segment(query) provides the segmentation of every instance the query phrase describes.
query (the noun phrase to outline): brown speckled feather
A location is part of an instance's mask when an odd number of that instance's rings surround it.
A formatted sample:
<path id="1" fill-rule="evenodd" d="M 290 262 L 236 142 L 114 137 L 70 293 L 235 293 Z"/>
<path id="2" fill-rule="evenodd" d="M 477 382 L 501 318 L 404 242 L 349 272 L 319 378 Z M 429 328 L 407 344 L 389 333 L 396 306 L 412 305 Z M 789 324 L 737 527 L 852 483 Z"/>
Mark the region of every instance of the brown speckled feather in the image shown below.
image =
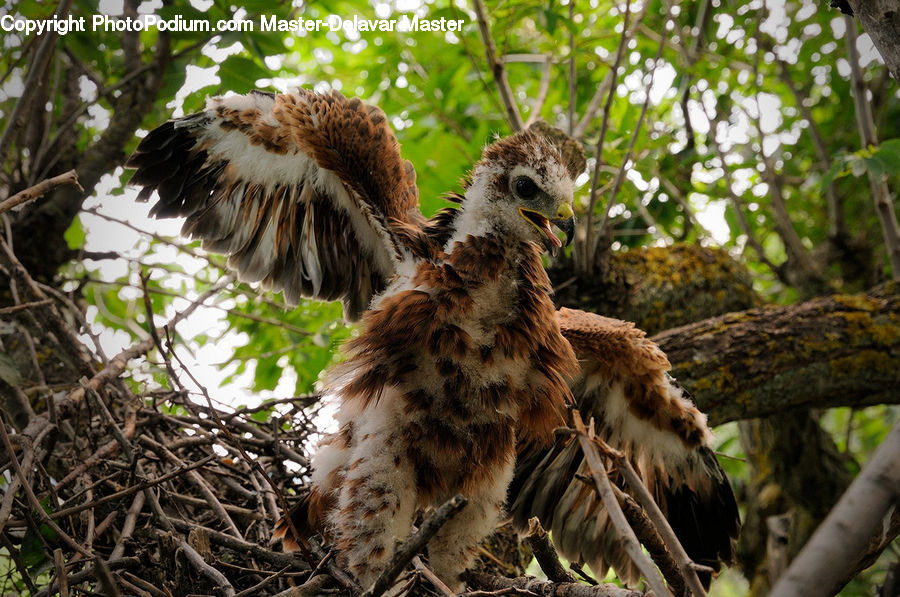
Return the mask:
<path id="1" fill-rule="evenodd" d="M 723 563 L 731 563 L 740 522 L 732 490 L 710 447 L 712 437 L 705 418 L 667 372 L 671 367 L 663 351 L 633 324 L 576 310 L 562 309 L 556 312 L 561 331 L 576 353 L 582 371 L 571 381 L 576 402 L 584 420 L 594 418 L 598 434 L 611 446 L 626 452 L 694 561 L 718 570 Z M 549 450 L 525 443 L 520 444 L 516 474 L 510 489 L 511 510 L 518 525 L 524 528 L 530 516 L 538 516 L 566 558 L 585 561 L 600 577 L 612 566 L 621 580 L 634 585 L 640 576 L 616 539 L 617 535 L 595 492 L 575 476 L 588 470 L 577 443 L 570 437 L 560 437 Z M 625 489 L 623 482 L 613 470 L 613 479 Z"/>
<path id="2" fill-rule="evenodd" d="M 419 212 L 415 172 L 411 164 L 401 158 L 398 144 L 383 112 L 356 99 L 347 99 L 335 91 L 324 95 L 301 89 L 293 93 L 275 95 L 261 92 L 210 99 L 202 112 L 168 122 L 147 134 L 127 163 L 137 170 L 130 183 L 144 187 L 138 199 L 147 200 L 155 190 L 159 198 L 150 213 L 158 217 L 187 217 L 182 233 L 203 240 L 204 248 L 229 255 L 229 265 L 245 280 L 284 291 L 287 302 L 294 305 L 301 296 L 344 301 L 346 317 L 356 320 L 393 275 L 405 252 L 432 251 L 430 243 L 403 244 L 410 230 L 420 230 L 426 222 Z"/>

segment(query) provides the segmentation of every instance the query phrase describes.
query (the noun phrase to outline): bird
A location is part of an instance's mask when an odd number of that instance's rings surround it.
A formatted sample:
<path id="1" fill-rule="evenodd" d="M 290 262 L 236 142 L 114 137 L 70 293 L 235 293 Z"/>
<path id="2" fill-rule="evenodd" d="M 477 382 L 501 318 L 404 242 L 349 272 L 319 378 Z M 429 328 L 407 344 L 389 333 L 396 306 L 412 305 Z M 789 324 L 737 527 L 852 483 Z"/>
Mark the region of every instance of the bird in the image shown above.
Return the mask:
<path id="1" fill-rule="evenodd" d="M 322 392 L 338 401 L 337 430 L 320 441 L 312 460 L 311 486 L 276 528 L 287 550 L 321 532 L 337 549 L 338 563 L 366 588 L 383 572 L 398 542 L 406 538 L 419 514 L 460 493 L 468 503 L 428 542 L 428 565 L 452 590 L 461 591 L 479 544 L 508 513 L 521 526 L 532 516 L 542 517 L 565 555 L 602 571 L 611 565 L 633 582 L 636 574 L 617 548 L 601 506 L 575 477 L 584 465 L 573 444 L 553 435 L 576 406 L 597 419 L 600 432 L 612 447 L 624 448 L 702 562 L 715 568 L 732 560 L 737 512 L 730 486 L 711 449 L 712 438 L 704 417 L 668 376 L 665 355 L 631 325 L 584 312 L 556 309 L 542 256 L 559 252 L 574 238 L 574 181 L 584 168 L 565 151 L 558 138 L 535 126 L 487 144 L 458 193 L 448 194 L 449 205 L 426 219 L 419 210 L 415 168 L 401 157 L 400 147 L 383 111 L 356 98 L 301 88 L 288 93 L 253 92 L 209 98 L 203 111 L 166 122 L 145 135 L 128 161 L 141 202 L 157 196 L 151 216 L 184 218 L 182 235 L 201 239 L 204 249 L 224 254 L 239 279 L 281 292 L 290 306 L 304 297 L 342 301 L 346 320 L 358 323 L 360 333 L 342 345 L 343 361 L 325 373 Z"/>

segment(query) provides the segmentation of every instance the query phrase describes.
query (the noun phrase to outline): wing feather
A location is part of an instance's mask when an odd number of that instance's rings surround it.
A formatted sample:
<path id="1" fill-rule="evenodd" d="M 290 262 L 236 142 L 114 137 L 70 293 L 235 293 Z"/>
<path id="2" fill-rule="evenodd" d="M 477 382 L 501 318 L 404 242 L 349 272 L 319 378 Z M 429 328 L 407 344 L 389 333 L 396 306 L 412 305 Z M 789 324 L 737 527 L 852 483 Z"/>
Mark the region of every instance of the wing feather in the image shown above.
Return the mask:
<path id="1" fill-rule="evenodd" d="M 633 324 L 574 310 L 562 309 L 556 313 L 562 332 L 576 352 L 582 370 L 571 386 L 583 419 L 594 418 L 597 432 L 610 446 L 626 452 L 693 560 L 716 569 L 733 561 L 739 519 L 733 492 L 710 447 L 712 436 L 705 418 L 667 372 L 671 366 L 663 351 Z M 584 561 L 599 575 L 612 566 L 621 580 L 632 585 L 640 576 L 624 550 L 597 495 L 575 476 L 589 472 L 576 441 L 570 436 L 560 436 L 548 450 L 534 445 L 521 446 L 509 499 L 514 520 L 521 529 L 530 516 L 537 516 L 549 527 L 560 551 L 567 559 Z M 614 470 L 611 479 L 627 491 Z"/>
<path id="2" fill-rule="evenodd" d="M 155 192 L 159 197 L 150 214 L 157 218 L 184 217 L 183 234 L 202 239 L 205 249 L 229 255 L 228 263 L 242 279 L 283 291 L 289 305 L 304 297 L 344 300 L 346 317 L 357 320 L 375 292 L 381 291 L 395 273 L 398 263 L 416 251 L 405 243 L 396 228 L 419 230 L 425 225 L 419 210 L 413 165 L 401 158 L 397 142 L 381 110 L 335 92 L 320 94 L 301 89 L 294 93 L 277 95 L 261 92 L 209 99 L 205 111 L 165 123 L 147 134 L 127 163 L 136 170 L 131 183 L 143 187 L 137 199 L 145 201 Z"/>

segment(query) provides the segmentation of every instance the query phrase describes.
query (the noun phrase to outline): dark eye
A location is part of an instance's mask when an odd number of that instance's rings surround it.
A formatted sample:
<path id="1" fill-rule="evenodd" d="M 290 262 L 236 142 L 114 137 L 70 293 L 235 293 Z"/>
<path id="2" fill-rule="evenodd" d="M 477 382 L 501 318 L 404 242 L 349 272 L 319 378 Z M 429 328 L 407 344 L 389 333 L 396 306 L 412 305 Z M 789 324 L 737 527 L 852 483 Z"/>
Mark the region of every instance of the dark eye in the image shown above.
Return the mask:
<path id="1" fill-rule="evenodd" d="M 516 195 L 524 199 L 529 199 L 534 197 L 539 190 L 537 186 L 530 178 L 524 177 L 519 177 L 514 182 Z"/>

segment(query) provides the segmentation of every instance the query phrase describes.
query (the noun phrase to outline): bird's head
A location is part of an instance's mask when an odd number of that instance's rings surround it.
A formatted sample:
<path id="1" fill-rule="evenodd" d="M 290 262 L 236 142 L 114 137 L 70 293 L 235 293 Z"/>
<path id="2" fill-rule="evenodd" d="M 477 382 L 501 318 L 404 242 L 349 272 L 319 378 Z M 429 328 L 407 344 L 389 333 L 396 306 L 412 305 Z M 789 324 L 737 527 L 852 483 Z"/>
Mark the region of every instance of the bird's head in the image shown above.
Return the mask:
<path id="1" fill-rule="evenodd" d="M 573 179 L 557 147 L 542 135 L 529 131 L 524 131 L 492 143 L 484 150 L 482 158 L 472 170 L 471 183 L 465 192 L 464 210 L 481 221 L 482 225 L 502 232 L 505 236 L 541 244 L 554 255 L 563 245 L 554 228 L 563 230 L 568 245 L 574 236 Z"/>

